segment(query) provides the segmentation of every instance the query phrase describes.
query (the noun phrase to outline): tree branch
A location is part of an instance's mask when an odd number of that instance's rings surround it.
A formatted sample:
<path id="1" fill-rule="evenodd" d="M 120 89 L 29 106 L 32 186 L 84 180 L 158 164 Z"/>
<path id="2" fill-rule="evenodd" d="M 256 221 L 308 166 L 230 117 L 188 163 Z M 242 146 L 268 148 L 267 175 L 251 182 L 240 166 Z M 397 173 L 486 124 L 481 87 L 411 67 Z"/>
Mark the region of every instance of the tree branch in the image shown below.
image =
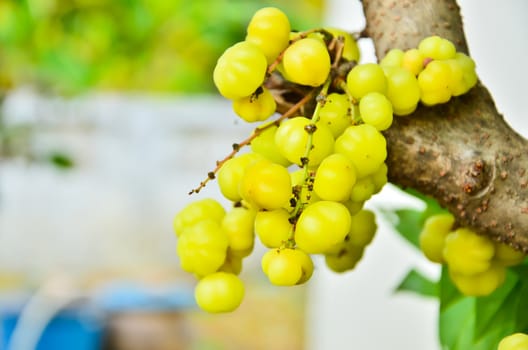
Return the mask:
<path id="1" fill-rule="evenodd" d="M 433 197 L 454 214 L 459 225 L 471 227 L 478 232 L 528 253 L 528 142 L 508 126 L 497 110 L 489 91 L 480 83 L 466 95 L 453 99 L 447 104 L 434 107 L 419 107 L 415 113 L 406 117 L 397 117 L 390 129 L 384 133 L 387 138 L 389 179 L 392 183 L 405 187 L 410 187 Z M 363 4 L 367 23 L 366 32 L 373 40 L 378 58 L 382 58 L 390 48 L 406 49 L 416 47 L 422 38 L 432 35 L 439 35 L 452 41 L 457 46 L 457 50 L 468 53 L 459 7 L 454 0 L 364 0 Z"/>

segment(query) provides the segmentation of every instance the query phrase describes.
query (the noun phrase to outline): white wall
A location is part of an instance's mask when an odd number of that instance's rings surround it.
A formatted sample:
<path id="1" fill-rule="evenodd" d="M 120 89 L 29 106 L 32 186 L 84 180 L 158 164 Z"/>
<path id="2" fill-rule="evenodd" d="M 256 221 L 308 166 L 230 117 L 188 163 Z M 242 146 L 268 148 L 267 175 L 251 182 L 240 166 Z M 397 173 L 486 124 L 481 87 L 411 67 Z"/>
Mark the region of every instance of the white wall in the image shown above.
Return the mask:
<path id="1" fill-rule="evenodd" d="M 176 266 L 175 241 L 171 226 L 173 215 L 190 200 L 186 193 L 201 181 L 217 159 L 230 150 L 230 144 L 249 132 L 247 127 L 236 124 L 227 101 L 216 97 L 170 99 L 111 95 L 89 96 L 69 101 L 46 99 L 21 89 L 9 97 L 4 106 L 8 123 L 30 123 L 36 127 L 32 143 L 35 152 L 45 154 L 56 149 L 70 154 L 77 164 L 71 171 L 63 171 L 44 163 L 27 163 L 20 159 L 3 163 L 0 176 L 0 265 L 4 270 L 17 271 L 40 281 L 48 274 L 63 270 L 81 275 L 107 269 L 140 271 L 149 269 Z M 219 196 L 215 186 L 209 186 L 207 195 Z"/>

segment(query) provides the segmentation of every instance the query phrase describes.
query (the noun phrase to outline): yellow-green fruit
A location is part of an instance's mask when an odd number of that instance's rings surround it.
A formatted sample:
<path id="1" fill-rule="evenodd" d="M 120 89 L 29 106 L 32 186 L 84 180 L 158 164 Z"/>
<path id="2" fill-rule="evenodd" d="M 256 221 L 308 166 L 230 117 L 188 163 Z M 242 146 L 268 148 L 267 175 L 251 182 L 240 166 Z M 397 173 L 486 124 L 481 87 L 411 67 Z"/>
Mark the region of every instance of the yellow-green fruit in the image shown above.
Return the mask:
<path id="1" fill-rule="evenodd" d="M 388 167 L 387 167 L 386 163 L 382 163 L 381 165 L 370 177 L 374 185 L 374 193 L 377 193 L 381 191 L 384 186 L 388 181 L 387 175 L 388 171 Z"/>
<path id="2" fill-rule="evenodd" d="M 224 217 L 221 224 L 222 229 L 228 237 L 230 250 L 238 251 L 251 251 L 254 243 L 254 223 L 256 212 L 253 210 L 242 207 L 234 207 Z"/>
<path id="3" fill-rule="evenodd" d="M 340 273 L 348 271 L 354 269 L 357 264 L 361 259 L 363 255 L 364 251 L 364 247 L 355 246 L 351 245 L 345 245 L 340 251 L 335 254 L 325 254 L 325 263 L 332 271 Z"/>
<path id="4" fill-rule="evenodd" d="M 227 236 L 223 231 L 218 223 L 212 220 L 203 220 L 185 229 L 179 237 L 177 243 L 177 254 L 179 258 L 182 269 L 190 273 L 196 274 L 200 276 L 205 276 L 218 270 L 225 262 L 229 241 Z"/>
<path id="5" fill-rule="evenodd" d="M 349 92 L 355 99 L 359 100 L 365 95 L 370 92 L 378 92 L 384 94 L 386 93 L 387 83 L 383 69 L 378 65 L 374 63 L 366 63 L 355 66 L 347 75 L 347 85 Z"/>
<path id="6" fill-rule="evenodd" d="M 405 69 L 411 73 L 416 76 L 423 70 L 424 66 L 424 56 L 417 48 L 406 50 L 402 58 L 401 67 Z"/>
<path id="7" fill-rule="evenodd" d="M 243 257 L 235 254 L 230 250 L 228 249 L 227 253 L 226 258 L 223 265 L 218 269 L 218 272 L 224 272 L 231 273 L 237 275 L 239 275 L 242 269 L 242 263 Z"/>
<path id="8" fill-rule="evenodd" d="M 495 243 L 495 251 L 494 262 L 502 266 L 508 267 L 509 266 L 513 266 L 517 265 L 521 263 L 526 259 L 527 255 L 520 251 L 514 249 L 506 244 L 502 243 Z"/>
<path id="9" fill-rule="evenodd" d="M 455 56 L 455 60 L 457 61 L 458 65 L 462 67 L 463 73 L 463 82 L 462 86 L 459 91 L 452 93 L 456 96 L 465 93 L 474 86 L 475 86 L 478 80 L 478 77 L 476 73 L 475 67 L 475 63 L 472 58 L 462 53 L 457 53 Z"/>
<path id="10" fill-rule="evenodd" d="M 361 210 L 356 214 L 351 217 L 351 227 L 347 242 L 349 244 L 356 245 L 354 246 L 364 247 L 371 243 L 375 234 L 377 229 L 377 225 L 375 219 L 375 215 L 372 211 L 368 210 Z"/>
<path id="11" fill-rule="evenodd" d="M 310 254 L 324 253 L 333 246 L 343 241 L 350 229 L 351 218 L 348 209 L 341 203 L 329 201 L 318 201 L 306 207 L 299 217 L 296 225 L 295 234 L 295 239 L 297 244 L 300 249 Z"/>
<path id="12" fill-rule="evenodd" d="M 346 201 L 350 196 L 351 192 L 356 180 L 355 169 L 351 160 L 347 157 L 341 154 L 332 154 L 324 159 L 319 166 L 316 173 L 313 186 L 313 189 L 321 200 L 340 201 Z"/>
<path id="13" fill-rule="evenodd" d="M 451 97 L 451 91 L 449 87 L 450 83 L 451 67 L 450 69 L 449 64 L 444 61 L 439 61 L 435 60 L 429 63 L 428 63 L 424 70 L 418 75 L 418 84 L 420 88 L 421 100 L 425 105 L 433 105 L 447 102 Z"/>
<path id="14" fill-rule="evenodd" d="M 466 92 L 466 88 L 463 77 L 464 73 L 462 67 L 456 59 L 450 59 L 444 61 L 448 65 L 450 69 L 450 73 L 449 77 L 448 86 L 452 95 L 454 96 L 458 96 Z"/>
<path id="15" fill-rule="evenodd" d="M 270 91 L 266 88 L 262 88 L 262 91 L 253 95 L 240 98 L 233 101 L 233 109 L 238 116 L 247 122 L 251 122 L 264 121 L 274 114 L 276 109 L 276 103 Z"/>
<path id="16" fill-rule="evenodd" d="M 262 259 L 262 268 L 264 273 L 265 273 L 272 284 L 280 286 L 292 286 L 298 283 L 302 276 L 302 267 L 293 249 L 286 248 L 288 249 L 272 249 L 265 254 Z"/>
<path id="17" fill-rule="evenodd" d="M 394 114 L 401 116 L 410 114 L 416 109 L 420 99 L 420 89 L 418 81 L 414 75 L 404 68 L 394 67 L 387 74 L 387 97 L 391 103 L 393 108 Z"/>
<path id="18" fill-rule="evenodd" d="M 505 337 L 499 342 L 497 350 L 528 350 L 528 334 L 520 333 L 515 333 Z"/>
<path id="19" fill-rule="evenodd" d="M 279 9 L 274 7 L 266 7 L 258 10 L 253 16 L 247 28 L 247 32 L 246 41 L 250 42 L 259 47 L 266 57 L 268 64 L 271 64 L 284 49 L 288 46 L 290 34 L 290 24 L 287 15 Z"/>
<path id="20" fill-rule="evenodd" d="M 404 53 L 404 51 L 400 49 L 392 49 L 387 52 L 387 53 L 379 63 L 382 68 L 391 67 L 399 67 L 401 66 Z"/>
<path id="21" fill-rule="evenodd" d="M 308 130 L 316 129 L 312 134 L 312 146 L 309 153 L 308 162 L 308 166 L 317 166 L 326 157 L 331 154 L 334 146 L 334 139 L 332 133 L 326 125 L 319 123 L 315 125 L 309 119 L 302 117 L 296 117 L 282 122 L 275 135 L 275 142 L 282 155 L 294 164 L 303 165 L 302 159 L 306 154 L 306 150 L 310 135 Z"/>
<path id="22" fill-rule="evenodd" d="M 224 163 L 219 170 L 217 175 L 217 179 L 220 190 L 224 197 L 234 202 L 239 202 L 242 198 L 239 192 L 239 185 L 242 179 L 245 169 L 250 165 L 259 160 L 263 160 L 263 157 L 256 153 L 247 153 L 236 156 Z"/>
<path id="23" fill-rule="evenodd" d="M 297 283 L 297 285 L 302 284 L 308 281 L 311 277 L 313 273 L 314 267 L 313 262 L 310 256 L 310 255 L 299 249 L 295 249 L 294 251 L 297 259 L 300 263 L 302 268 L 302 275 L 300 279 Z"/>
<path id="24" fill-rule="evenodd" d="M 234 274 L 223 272 L 216 272 L 216 273 L 206 276 L 199 281 L 195 288 L 195 299 L 199 307 L 204 310 L 211 313 L 233 312 L 241 303 L 244 295 L 244 286 L 241 280 Z"/>
<path id="25" fill-rule="evenodd" d="M 351 200 L 349 200 L 343 203 L 347 208 L 352 216 L 356 214 L 363 209 L 364 203 L 365 202 L 355 202 Z"/>
<path id="26" fill-rule="evenodd" d="M 456 49 L 454 45 L 451 41 L 447 40 L 438 36 L 430 36 L 425 38 L 419 43 L 418 47 L 418 51 L 426 58 L 431 58 L 435 60 L 444 60 L 449 59 L 454 57 L 456 53 Z"/>
<path id="27" fill-rule="evenodd" d="M 367 124 L 349 126 L 335 141 L 334 152 L 342 154 L 348 157 L 353 163 L 356 170 L 357 179 L 360 179 L 376 172 L 385 160 L 387 155 L 386 144 L 386 138 L 374 127 Z"/>
<path id="28" fill-rule="evenodd" d="M 173 226 L 176 236 L 179 236 L 185 228 L 191 226 L 200 221 L 207 219 L 212 219 L 213 221 L 220 222 L 225 214 L 225 210 L 219 202 L 211 198 L 206 198 L 192 202 L 183 208 L 175 217 L 173 221 Z"/>
<path id="29" fill-rule="evenodd" d="M 271 162 L 267 160 L 260 160 L 247 167 L 242 177 L 239 189 L 241 197 L 255 207 L 261 209 L 272 210 L 281 208 L 287 205 L 291 196 L 291 180 L 288 170 L 282 166 Z"/>
<path id="30" fill-rule="evenodd" d="M 385 95 L 378 92 L 370 92 L 362 97 L 359 103 L 359 109 L 361 117 L 364 123 L 374 126 L 377 130 L 382 131 L 388 129 L 392 123 L 393 119 L 393 108 L 391 102 Z"/>
<path id="31" fill-rule="evenodd" d="M 269 211 L 259 211 L 256 215 L 254 225 L 255 231 L 261 242 L 268 248 L 278 248 L 287 241 L 293 228 L 293 227 L 289 220 L 290 214 L 283 208 Z"/>
<path id="32" fill-rule="evenodd" d="M 236 44 L 227 49 L 219 58 L 213 72 L 213 80 L 220 93 L 225 97 L 229 99 L 237 99 L 252 95 L 264 81 L 267 68 L 267 62 L 266 58 L 260 49 L 253 44 L 244 41 Z"/>
<path id="33" fill-rule="evenodd" d="M 448 234 L 445 240 L 445 245 L 443 251 L 443 257 L 452 272 L 463 275 L 472 275 L 482 273 L 490 268 L 492 259 L 495 252 L 494 244 L 488 238 L 479 235 L 467 228 L 461 228 Z"/>
<path id="34" fill-rule="evenodd" d="M 322 85 L 326 80 L 330 72 L 331 65 L 330 56 L 325 45 L 319 40 L 310 37 L 301 39 L 292 44 L 285 50 L 283 58 L 283 67 L 287 77 L 293 82 L 301 85 L 316 86 Z"/>
<path id="35" fill-rule="evenodd" d="M 352 189 L 350 197 L 350 200 L 354 202 L 364 202 L 372 197 L 374 193 L 376 188 L 371 176 L 367 176 L 357 180 Z"/>
<path id="36" fill-rule="evenodd" d="M 387 156 L 387 144 L 384 136 L 373 126 L 366 124 L 349 126 L 335 141 L 334 149 L 335 153 L 341 153 L 348 157 L 352 162 L 356 170 L 356 177 L 360 179 L 377 171 Z"/>
<path id="37" fill-rule="evenodd" d="M 427 218 L 419 237 L 420 248 L 424 254 L 430 261 L 438 263 L 444 263 L 443 253 L 445 240 L 447 236 L 451 231 L 454 222 L 454 218 L 452 214 L 447 213 L 445 214 L 439 214 L 431 216 Z"/>
<path id="38" fill-rule="evenodd" d="M 252 140 L 250 146 L 252 151 L 277 164 L 287 167 L 292 163 L 284 157 L 280 152 L 275 142 L 275 135 L 278 128 L 277 126 L 271 126 L 259 132 L 259 135 Z"/>
<path id="39" fill-rule="evenodd" d="M 449 269 L 449 276 L 455 285 L 461 293 L 467 296 L 487 296 L 497 289 L 504 281 L 506 272 L 504 267 L 497 266 L 493 266 L 482 272 L 470 275 L 461 274 Z"/>
<path id="40" fill-rule="evenodd" d="M 234 257 L 241 258 L 241 259 L 246 257 L 251 254 L 253 250 L 253 246 L 250 247 L 250 248 L 243 250 L 233 250 L 229 248 L 228 250 L 228 254 L 233 256 Z"/>
<path id="41" fill-rule="evenodd" d="M 290 286 L 306 282 L 311 276 L 313 272 L 313 263 L 308 254 L 298 249 L 284 248 L 286 249 L 271 249 L 264 255 L 261 262 L 263 270 L 273 284 L 283 286 Z"/>
<path id="42" fill-rule="evenodd" d="M 351 125 L 352 121 L 350 113 L 350 109 L 352 108 L 351 104 L 346 94 L 330 93 L 326 98 L 325 102 L 319 110 L 319 123 L 327 125 L 334 137 L 338 137 L 347 127 Z"/>

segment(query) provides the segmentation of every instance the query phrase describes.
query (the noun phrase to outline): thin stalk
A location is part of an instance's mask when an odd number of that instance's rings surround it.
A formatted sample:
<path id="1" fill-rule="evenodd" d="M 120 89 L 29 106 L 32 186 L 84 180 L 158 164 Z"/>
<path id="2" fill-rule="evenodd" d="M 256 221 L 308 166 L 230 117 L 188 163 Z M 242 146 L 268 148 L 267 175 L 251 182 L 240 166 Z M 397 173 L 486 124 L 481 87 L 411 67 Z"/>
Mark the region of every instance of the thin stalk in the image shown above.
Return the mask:
<path id="1" fill-rule="evenodd" d="M 254 129 L 253 133 L 241 142 L 233 144 L 232 151 L 225 157 L 223 159 L 216 162 L 216 167 L 207 174 L 207 178 L 200 182 L 199 186 L 191 190 L 188 194 L 199 193 L 206 185 L 209 181 L 215 179 L 216 175 L 219 170 L 227 161 L 231 159 L 244 147 L 250 144 L 252 140 L 253 140 L 260 135 L 260 133 L 274 125 L 279 125 L 283 120 L 291 117 L 305 104 L 312 98 L 315 90 L 314 90 L 306 95 L 276 120 L 265 123 Z"/>
<path id="2" fill-rule="evenodd" d="M 313 135 L 316 129 L 316 124 L 319 120 L 320 110 L 326 101 L 326 97 L 331 83 L 331 78 L 329 77 L 324 84 L 319 93 L 316 99 L 317 103 L 311 118 L 311 123 L 306 126 L 305 129 L 308 134 L 308 138 L 303 158 L 303 178 L 298 200 L 296 201 L 295 206 L 290 217 L 292 222 L 296 222 L 297 219 L 305 205 L 301 199 L 302 194 L 302 190 L 306 188 L 309 192 L 308 197 L 310 196 L 312 190 L 308 185 L 308 181 L 310 177 L 310 171 L 308 166 L 310 153 L 313 146 Z M 295 223 L 291 228 L 288 240 L 284 243 L 286 248 L 291 248 L 295 246 L 295 240 L 294 236 L 295 230 Z"/>

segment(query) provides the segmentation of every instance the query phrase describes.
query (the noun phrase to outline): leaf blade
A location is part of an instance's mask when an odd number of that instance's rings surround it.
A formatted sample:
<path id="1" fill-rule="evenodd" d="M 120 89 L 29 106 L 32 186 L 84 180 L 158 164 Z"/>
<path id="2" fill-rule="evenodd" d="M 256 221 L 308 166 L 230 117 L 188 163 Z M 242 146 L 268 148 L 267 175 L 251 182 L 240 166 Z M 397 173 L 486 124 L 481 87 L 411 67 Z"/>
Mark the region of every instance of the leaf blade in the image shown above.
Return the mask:
<path id="1" fill-rule="evenodd" d="M 412 292 L 422 296 L 431 297 L 438 297 L 438 283 L 433 281 L 426 277 L 415 269 L 411 269 L 396 288 L 394 292 Z"/>
<path id="2" fill-rule="evenodd" d="M 398 209 L 396 210 L 381 210 L 382 215 L 386 218 L 397 232 L 413 246 L 419 249 L 419 235 L 422 229 L 423 219 L 422 213 L 420 210 L 410 209 Z"/>

